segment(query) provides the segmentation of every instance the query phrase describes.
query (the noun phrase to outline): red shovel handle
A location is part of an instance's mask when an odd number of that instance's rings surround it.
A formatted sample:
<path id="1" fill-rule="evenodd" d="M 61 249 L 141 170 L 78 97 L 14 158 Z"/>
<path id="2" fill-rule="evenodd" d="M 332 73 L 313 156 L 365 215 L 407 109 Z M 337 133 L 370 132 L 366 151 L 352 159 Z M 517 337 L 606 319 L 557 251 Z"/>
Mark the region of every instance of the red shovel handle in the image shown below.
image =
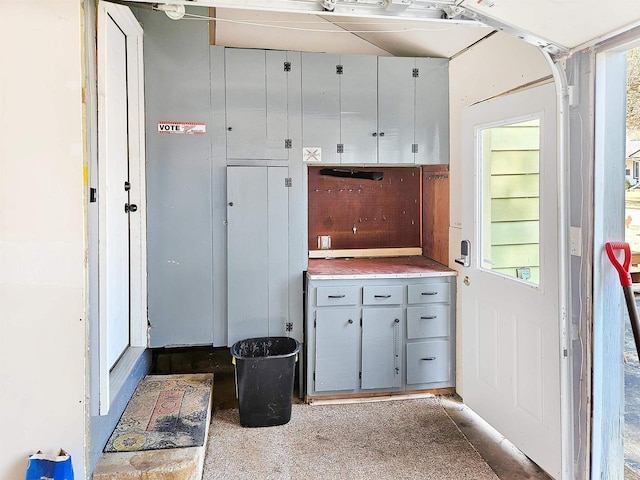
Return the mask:
<path id="1" fill-rule="evenodd" d="M 631 260 L 631 253 L 629 244 L 625 242 L 606 242 L 605 247 L 609 259 L 618 272 L 621 284 L 624 287 L 628 287 L 632 286 L 632 280 L 629 272 L 629 268 Z M 618 260 L 616 254 L 616 250 L 624 250 L 624 262 L 622 265 Z"/>

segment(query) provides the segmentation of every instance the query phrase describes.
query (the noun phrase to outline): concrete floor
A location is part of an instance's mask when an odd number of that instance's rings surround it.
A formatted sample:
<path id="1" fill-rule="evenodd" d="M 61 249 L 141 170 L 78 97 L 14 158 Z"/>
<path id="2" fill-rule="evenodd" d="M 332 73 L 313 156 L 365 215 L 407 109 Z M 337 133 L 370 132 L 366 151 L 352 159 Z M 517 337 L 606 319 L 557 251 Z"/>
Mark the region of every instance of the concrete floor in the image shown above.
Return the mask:
<path id="1" fill-rule="evenodd" d="M 443 397 L 442 403 L 451 419 L 501 480 L 547 480 L 551 478 L 514 446 L 461 402 L 459 398 L 455 397 Z M 235 391 L 235 377 L 229 350 L 225 348 L 191 348 L 185 349 L 157 350 L 154 354 L 154 368 L 152 373 L 214 373 L 213 404 L 215 409 L 238 408 Z M 294 402 L 301 402 L 295 391 Z"/>

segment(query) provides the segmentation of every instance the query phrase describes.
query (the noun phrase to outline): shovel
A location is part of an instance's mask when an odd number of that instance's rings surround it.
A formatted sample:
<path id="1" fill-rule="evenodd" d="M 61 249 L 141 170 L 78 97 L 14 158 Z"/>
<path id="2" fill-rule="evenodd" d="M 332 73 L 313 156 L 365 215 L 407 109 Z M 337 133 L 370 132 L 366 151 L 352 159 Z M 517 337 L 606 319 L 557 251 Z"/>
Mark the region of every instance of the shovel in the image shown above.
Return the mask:
<path id="1" fill-rule="evenodd" d="M 629 268 L 631 260 L 631 253 L 629 244 L 625 242 L 606 242 L 605 247 L 608 258 L 616 269 L 618 273 L 625 298 L 630 320 L 637 352 L 640 358 L 640 323 L 636 306 L 634 295 L 632 288 L 632 280 L 629 272 Z M 617 250 L 624 250 L 624 261 L 622 265 L 616 255 Z"/>

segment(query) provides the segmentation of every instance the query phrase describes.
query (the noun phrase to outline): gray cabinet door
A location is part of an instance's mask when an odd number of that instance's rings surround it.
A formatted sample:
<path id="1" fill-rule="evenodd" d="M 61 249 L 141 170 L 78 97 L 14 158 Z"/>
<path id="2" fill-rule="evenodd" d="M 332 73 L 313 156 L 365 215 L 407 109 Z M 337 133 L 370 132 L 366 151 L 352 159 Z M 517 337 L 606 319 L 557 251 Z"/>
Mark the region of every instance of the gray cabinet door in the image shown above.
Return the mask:
<path id="1" fill-rule="evenodd" d="M 416 65 L 419 75 L 415 79 L 416 83 L 415 112 L 415 143 L 418 147 L 415 156 L 415 162 L 419 164 L 449 164 L 449 82 L 448 67 L 450 62 L 446 59 L 424 58 L 416 58 Z"/>
<path id="2" fill-rule="evenodd" d="M 360 310 L 356 308 L 329 308 L 316 310 L 315 329 L 315 391 L 336 391 L 357 390 L 359 382 L 360 334 L 359 316 Z"/>
<path id="3" fill-rule="evenodd" d="M 378 161 L 385 164 L 396 163 L 414 163 L 414 155 L 411 150 L 414 142 L 414 133 L 415 81 L 412 73 L 415 66 L 415 59 L 402 57 L 378 57 Z"/>
<path id="4" fill-rule="evenodd" d="M 225 49 L 225 72 L 227 136 L 227 157 L 231 159 L 275 159 L 284 160 L 288 159 L 288 150 L 284 147 L 288 129 L 287 120 L 287 74 L 284 67 L 287 57 L 287 52 L 238 49 Z"/>
<path id="5" fill-rule="evenodd" d="M 252 167 L 228 167 L 227 171 L 228 271 L 228 345 L 245 338 L 265 336 L 283 335 L 288 317 L 288 230 L 288 189 L 284 186 L 288 171 L 287 167 Z"/>
<path id="6" fill-rule="evenodd" d="M 340 156 L 343 164 L 351 164 L 376 163 L 378 159 L 377 154 L 377 60 L 376 56 L 352 55 L 343 55 L 340 59 L 343 74 L 338 75 L 340 82 L 340 142 L 343 146 L 343 152 Z"/>
<path id="7" fill-rule="evenodd" d="M 340 159 L 336 148 L 340 142 L 340 79 L 335 70 L 340 61 L 340 56 L 320 53 L 302 53 L 302 123 L 303 148 L 319 152 L 322 163 L 339 163 Z"/>
<path id="8" fill-rule="evenodd" d="M 407 384 L 417 384 L 430 383 L 449 382 L 451 375 L 451 360 L 449 350 L 449 340 L 434 340 L 430 341 L 411 343 L 407 344 Z"/>
<path id="9" fill-rule="evenodd" d="M 403 308 L 364 308 L 362 315 L 362 370 L 361 389 L 389 388 L 402 386 L 401 357 Z"/>

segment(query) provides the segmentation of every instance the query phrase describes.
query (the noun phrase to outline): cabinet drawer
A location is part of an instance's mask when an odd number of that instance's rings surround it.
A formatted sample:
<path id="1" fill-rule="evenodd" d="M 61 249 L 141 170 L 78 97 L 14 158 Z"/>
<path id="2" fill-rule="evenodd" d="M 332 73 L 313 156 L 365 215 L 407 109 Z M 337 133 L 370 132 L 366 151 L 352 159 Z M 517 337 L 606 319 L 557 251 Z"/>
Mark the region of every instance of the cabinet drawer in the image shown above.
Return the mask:
<path id="1" fill-rule="evenodd" d="M 324 287 L 316 287 L 316 305 L 319 306 L 344 305 L 355 305 L 359 303 L 359 287 L 355 286 L 328 286 Z"/>
<path id="2" fill-rule="evenodd" d="M 404 287 L 401 285 L 395 285 L 393 286 L 367 286 L 363 287 L 363 304 L 366 305 L 403 304 L 403 291 Z"/>
<path id="3" fill-rule="evenodd" d="M 434 303 L 448 303 L 450 295 L 450 283 L 431 283 L 429 284 L 418 284 L 408 285 L 408 304 Z"/>
<path id="4" fill-rule="evenodd" d="M 407 344 L 407 384 L 419 384 L 441 382 L 448 382 L 450 379 L 450 366 L 449 341 L 443 340 L 433 340 L 435 341 L 411 343 Z"/>
<path id="5" fill-rule="evenodd" d="M 421 307 L 407 307 L 407 338 L 411 339 L 429 337 L 440 337 L 449 336 L 450 310 L 449 305 L 439 304 Z"/>

